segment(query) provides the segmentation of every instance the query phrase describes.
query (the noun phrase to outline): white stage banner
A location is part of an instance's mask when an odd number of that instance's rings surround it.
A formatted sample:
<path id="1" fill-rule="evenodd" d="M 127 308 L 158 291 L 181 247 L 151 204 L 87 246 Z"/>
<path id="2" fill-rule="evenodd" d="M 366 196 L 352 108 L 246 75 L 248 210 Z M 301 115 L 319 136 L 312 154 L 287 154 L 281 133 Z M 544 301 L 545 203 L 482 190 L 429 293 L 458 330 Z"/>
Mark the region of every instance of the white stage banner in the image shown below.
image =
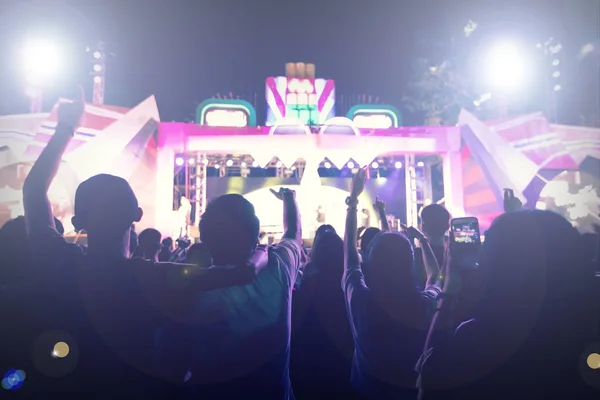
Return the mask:
<path id="1" fill-rule="evenodd" d="M 347 151 L 332 151 L 327 153 L 326 158 L 328 158 L 334 165 L 336 167 L 341 170 L 345 165 L 351 158 L 351 152 Z"/>
<path id="2" fill-rule="evenodd" d="M 255 151 L 251 153 L 251 155 L 254 160 L 258 165 L 258 167 L 264 168 L 275 156 L 273 152 L 269 150 L 270 151 Z"/>

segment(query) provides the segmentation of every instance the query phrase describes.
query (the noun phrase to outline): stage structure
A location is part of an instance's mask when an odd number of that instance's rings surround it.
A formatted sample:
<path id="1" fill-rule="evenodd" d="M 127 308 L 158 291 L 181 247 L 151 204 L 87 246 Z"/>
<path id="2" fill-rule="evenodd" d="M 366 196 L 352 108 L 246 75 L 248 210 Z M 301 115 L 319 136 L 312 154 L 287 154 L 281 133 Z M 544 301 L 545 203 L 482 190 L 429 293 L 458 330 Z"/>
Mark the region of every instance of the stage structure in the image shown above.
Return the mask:
<path id="1" fill-rule="evenodd" d="M 406 178 L 406 223 L 418 225 L 417 197 L 422 199 L 423 193 L 418 194 L 415 155 L 441 154 L 444 161 L 444 202 L 454 215 L 463 215 L 461 148 L 460 127 L 401 128 L 401 115 L 394 107 L 383 105 L 360 105 L 353 108 L 347 116 L 335 116 L 335 84 L 334 80 L 314 79 L 314 67 L 310 64 L 297 63 L 286 65 L 286 77 L 267 78 L 267 127 L 256 127 L 256 115 L 253 106 L 244 101 L 209 99 L 198 106 L 196 124 L 172 123 L 161 123 L 158 140 L 157 193 L 159 197 L 156 206 L 160 209 L 172 207 L 173 166 L 185 167 L 188 185 L 180 192 L 196 206 L 194 221 L 198 221 L 206 205 L 206 168 L 218 168 L 221 176 L 227 168 L 276 167 L 278 177 L 283 178 L 286 171 L 292 171 L 301 181 L 301 187 L 311 181 L 316 190 L 318 178 L 317 171 L 320 166 L 327 165 L 341 169 L 350 165 L 357 167 L 369 165 L 373 174 L 379 170 L 378 157 L 402 159 Z M 167 227 L 167 214 L 157 217 L 157 228 Z"/>
<path id="2" fill-rule="evenodd" d="M 406 223 L 417 225 L 418 209 L 433 199 L 427 164 L 420 157 L 436 154 L 442 157 L 443 195 L 442 202 L 455 217 L 467 215 L 477 216 L 483 230 L 502 212 L 502 189 L 509 186 L 528 208 L 565 204 L 567 217 L 598 222 L 598 174 L 591 166 L 600 159 L 600 129 L 552 125 L 539 113 L 485 123 L 463 109 L 456 127 L 403 127 L 400 113 L 392 107 L 383 105 L 357 105 L 345 116 L 335 116 L 335 81 L 315 78 L 315 65 L 294 63 L 286 65 L 286 76 L 266 79 L 267 126 L 257 126 L 255 108 L 249 103 L 237 100 L 210 99 L 198 106 L 196 123 L 159 122 L 159 113 L 153 96 L 131 110 L 103 105 L 86 105 L 85 125 L 79 129 L 68 149 L 58 176 L 50 191 L 53 210 L 69 231 L 75 187 L 83 180 L 97 173 L 112 173 L 130 180 L 144 211 L 144 218 L 137 228 L 155 227 L 166 235 L 186 234 L 197 238 L 197 223 L 207 203 L 216 193 L 209 192 L 208 181 L 225 185 L 221 192 L 243 194 L 264 212 L 265 225 L 280 224 L 279 205 L 272 196 L 260 197 L 257 193 L 268 193 L 268 188 L 292 185 L 298 192 L 303 219 L 312 220 L 311 213 L 323 214 L 331 202 L 333 211 L 344 210 L 343 201 L 349 186 L 347 178 L 337 188 L 321 183 L 330 178 L 320 178 L 318 171 L 336 167 L 348 178 L 360 166 L 369 166 L 371 193 L 381 194 L 377 177 L 387 168 L 404 179 Z M 0 223 L 22 213 L 22 184 L 32 164 L 50 138 L 56 125 L 56 106 L 51 113 L 5 116 L 0 116 Z M 272 177 L 262 179 L 267 186 L 250 193 L 244 189 L 261 179 L 243 179 L 266 167 L 278 170 Z M 368 223 L 373 198 L 362 197 L 361 216 Z M 578 193 L 590 199 L 585 205 L 572 201 Z M 174 186 L 175 171 L 183 172 L 183 183 Z M 334 221 L 343 227 L 343 214 Z M 232 175 L 237 179 L 216 179 Z M 315 227 L 304 225 L 307 233 Z"/>

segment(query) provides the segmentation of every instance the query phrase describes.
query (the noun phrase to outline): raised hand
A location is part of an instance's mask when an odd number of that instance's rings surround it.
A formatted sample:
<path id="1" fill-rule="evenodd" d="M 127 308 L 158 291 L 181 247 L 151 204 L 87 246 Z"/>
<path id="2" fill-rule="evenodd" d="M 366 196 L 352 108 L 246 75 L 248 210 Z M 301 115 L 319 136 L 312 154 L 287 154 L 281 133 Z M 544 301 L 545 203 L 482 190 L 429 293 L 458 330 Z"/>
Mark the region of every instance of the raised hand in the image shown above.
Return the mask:
<path id="1" fill-rule="evenodd" d="M 374 204 L 373 205 L 375 209 L 381 212 L 385 212 L 386 203 L 383 201 L 377 196 Z"/>
<path id="2" fill-rule="evenodd" d="M 351 197 L 356 198 L 363 192 L 365 186 L 366 178 L 366 167 L 358 170 L 358 171 L 354 176 L 352 180 L 351 189 Z"/>
<path id="3" fill-rule="evenodd" d="M 81 121 L 82 117 L 84 113 L 85 105 L 85 95 L 83 89 L 79 86 L 79 94 L 77 99 L 71 102 L 64 102 L 59 105 L 58 110 L 58 124 L 69 127 L 74 129 L 78 127 Z"/>
<path id="4" fill-rule="evenodd" d="M 519 199 L 514 196 L 514 191 L 511 189 L 504 189 L 504 210 L 505 212 L 509 212 L 516 211 L 522 208 L 522 203 Z"/>
<path id="5" fill-rule="evenodd" d="M 284 200 L 285 198 L 290 197 L 295 198 L 295 191 L 285 188 L 280 188 L 279 191 L 275 191 L 275 190 L 271 188 L 270 191 L 276 198 L 280 200 Z"/>
<path id="6" fill-rule="evenodd" d="M 426 240 L 426 238 L 424 234 L 419 230 L 418 229 L 413 227 L 409 227 L 405 224 L 401 224 L 401 228 L 405 231 L 406 235 L 411 239 L 416 239 L 420 241 L 422 241 Z"/>

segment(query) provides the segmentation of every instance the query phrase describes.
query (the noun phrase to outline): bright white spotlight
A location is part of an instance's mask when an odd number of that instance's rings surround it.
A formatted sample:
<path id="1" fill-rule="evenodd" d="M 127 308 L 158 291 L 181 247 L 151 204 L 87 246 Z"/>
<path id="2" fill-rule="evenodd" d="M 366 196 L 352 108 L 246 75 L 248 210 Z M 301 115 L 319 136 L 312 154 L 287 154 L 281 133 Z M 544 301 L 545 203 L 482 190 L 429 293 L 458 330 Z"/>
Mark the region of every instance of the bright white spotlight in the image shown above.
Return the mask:
<path id="1" fill-rule="evenodd" d="M 394 167 L 398 169 L 402 168 L 402 164 L 403 166 L 402 162 L 398 161 L 396 161 L 394 165 L 396 166 Z"/>
<path id="2" fill-rule="evenodd" d="M 213 167 L 218 170 L 219 168 L 220 170 L 220 166 L 221 165 L 217 164 Z"/>
<path id="3" fill-rule="evenodd" d="M 247 166 L 246 162 L 244 161 L 242 161 L 240 165 L 241 165 L 241 168 L 246 168 Z"/>
<path id="4" fill-rule="evenodd" d="M 93 79 L 94 83 L 99 83 L 97 84 L 101 83 L 102 79 L 100 76 L 95 76 Z"/>
<path id="5" fill-rule="evenodd" d="M 205 166 L 209 164 L 209 160 L 205 158 L 203 159 L 202 160 L 202 164 Z"/>
<path id="6" fill-rule="evenodd" d="M 59 72 L 61 59 L 58 49 L 55 44 L 50 41 L 42 39 L 28 41 L 22 48 L 22 68 L 28 83 L 36 86 L 43 84 L 45 80 L 52 79 Z"/>
<path id="7" fill-rule="evenodd" d="M 417 167 L 424 167 L 425 163 L 424 165 L 424 162 L 420 161 L 417 163 Z"/>
<path id="8" fill-rule="evenodd" d="M 296 169 L 296 166 L 292 166 L 290 169 L 293 171 L 297 170 Z"/>
<path id="9" fill-rule="evenodd" d="M 191 165 L 195 165 L 196 160 L 194 159 L 196 158 L 189 158 L 188 160 L 188 164 Z"/>
<path id="10" fill-rule="evenodd" d="M 553 74 L 554 79 L 555 78 L 559 78 L 561 74 L 560 73 L 559 71 L 555 71 Z"/>
<path id="11" fill-rule="evenodd" d="M 226 166 L 229 167 L 231 167 L 233 164 L 233 160 L 227 160 L 226 162 Z"/>
<path id="12" fill-rule="evenodd" d="M 554 86 L 554 91 L 560 91 L 562 89 L 561 85 L 558 85 L 558 84 Z"/>
<path id="13" fill-rule="evenodd" d="M 371 165 L 372 168 L 374 169 L 378 169 L 379 167 L 379 166 L 378 162 L 373 162 Z"/>
<path id="14" fill-rule="evenodd" d="M 177 157 L 175 160 L 175 164 L 178 166 L 182 166 L 184 163 L 184 159 L 180 157 Z"/>
<path id="15" fill-rule="evenodd" d="M 496 89 L 503 90 L 513 90 L 523 84 L 525 80 L 526 70 L 526 66 L 524 62 L 523 56 L 520 50 L 516 45 L 509 43 L 499 43 L 491 48 L 482 67 L 487 74 L 487 80 L 490 85 Z"/>
<path id="16" fill-rule="evenodd" d="M 350 161 L 347 163 L 347 167 L 351 169 L 353 169 L 355 166 L 354 162 Z"/>
<path id="17" fill-rule="evenodd" d="M 331 168 L 331 163 L 327 162 L 325 162 L 324 165 L 324 167 L 328 169 Z"/>
<path id="18" fill-rule="evenodd" d="M 560 65 L 560 61 L 559 59 L 555 59 L 552 61 L 552 65 L 555 66 L 556 66 Z"/>
<path id="19" fill-rule="evenodd" d="M 279 160 L 276 164 L 276 168 L 281 168 L 282 166 L 282 162 L 280 161 Z"/>
<path id="20" fill-rule="evenodd" d="M 93 56 L 96 59 L 100 59 L 102 55 L 99 51 L 94 51 Z"/>
<path id="21" fill-rule="evenodd" d="M 258 161 L 255 160 L 254 162 L 253 160 L 252 167 L 256 168 L 260 166 L 259 165 Z"/>
<path id="22" fill-rule="evenodd" d="M 93 67 L 94 71 L 96 72 L 100 72 L 102 70 L 102 66 L 99 64 L 95 64 Z"/>

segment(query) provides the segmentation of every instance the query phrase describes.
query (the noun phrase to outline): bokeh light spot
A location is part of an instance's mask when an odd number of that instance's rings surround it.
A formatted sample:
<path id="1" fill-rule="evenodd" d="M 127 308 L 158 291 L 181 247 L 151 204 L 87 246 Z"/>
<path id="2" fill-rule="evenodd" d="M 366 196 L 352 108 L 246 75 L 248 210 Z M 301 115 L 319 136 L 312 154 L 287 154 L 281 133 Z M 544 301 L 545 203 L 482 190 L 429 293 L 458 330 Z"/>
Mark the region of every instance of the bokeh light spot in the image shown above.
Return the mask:
<path id="1" fill-rule="evenodd" d="M 600 369 L 600 354 L 596 353 L 591 353 L 587 358 L 587 363 L 590 369 Z"/>
<path id="2" fill-rule="evenodd" d="M 67 343 L 63 342 L 59 342 L 54 345 L 53 352 L 52 351 L 53 356 L 59 358 L 63 358 L 67 357 L 70 351 L 70 349 Z"/>

